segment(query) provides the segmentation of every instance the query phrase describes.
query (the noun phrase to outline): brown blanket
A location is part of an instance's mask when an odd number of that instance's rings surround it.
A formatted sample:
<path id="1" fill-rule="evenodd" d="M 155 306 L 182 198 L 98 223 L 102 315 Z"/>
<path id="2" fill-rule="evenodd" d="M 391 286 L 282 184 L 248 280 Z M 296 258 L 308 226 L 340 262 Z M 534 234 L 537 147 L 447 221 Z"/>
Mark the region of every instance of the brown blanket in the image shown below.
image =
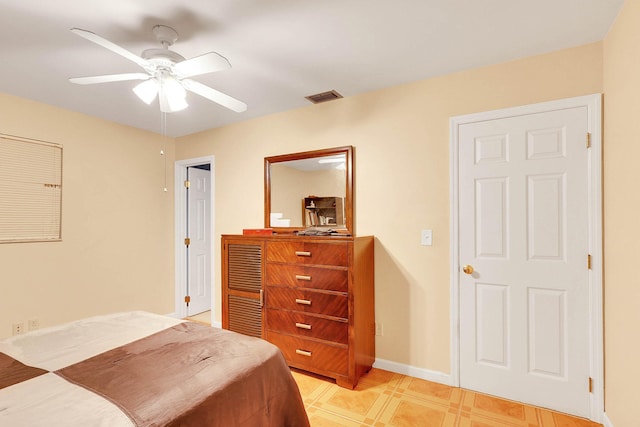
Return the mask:
<path id="1" fill-rule="evenodd" d="M 0 353 L 0 389 L 37 377 L 48 372 L 46 370 L 29 366 L 22 363 L 3 353 Z"/>
<path id="2" fill-rule="evenodd" d="M 184 426 L 303 427 L 310 425 L 297 386 L 279 350 L 274 346 L 262 340 L 193 323 L 186 322 L 57 371 L 58 375 L 109 399 L 122 409 L 137 426 Z"/>

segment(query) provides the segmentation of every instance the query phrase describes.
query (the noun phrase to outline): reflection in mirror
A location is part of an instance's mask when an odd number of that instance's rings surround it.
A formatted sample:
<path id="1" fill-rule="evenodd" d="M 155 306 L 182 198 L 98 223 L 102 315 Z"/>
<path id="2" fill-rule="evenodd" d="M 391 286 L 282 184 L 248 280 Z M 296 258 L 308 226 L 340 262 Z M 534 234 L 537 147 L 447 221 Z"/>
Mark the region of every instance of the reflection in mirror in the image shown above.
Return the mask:
<path id="1" fill-rule="evenodd" d="M 352 193 L 351 182 L 352 147 L 341 147 L 339 148 L 292 154 L 265 158 L 265 226 L 273 228 L 292 228 L 297 229 L 315 227 L 351 230 L 351 199 Z"/>
<path id="2" fill-rule="evenodd" d="M 292 226 L 303 227 L 327 225 L 345 228 L 344 203 L 346 180 L 345 182 L 346 156 L 342 154 L 320 159 L 307 159 L 295 160 L 273 164 L 271 168 L 271 225 L 288 227 Z M 302 201 L 307 198 L 304 210 Z"/>

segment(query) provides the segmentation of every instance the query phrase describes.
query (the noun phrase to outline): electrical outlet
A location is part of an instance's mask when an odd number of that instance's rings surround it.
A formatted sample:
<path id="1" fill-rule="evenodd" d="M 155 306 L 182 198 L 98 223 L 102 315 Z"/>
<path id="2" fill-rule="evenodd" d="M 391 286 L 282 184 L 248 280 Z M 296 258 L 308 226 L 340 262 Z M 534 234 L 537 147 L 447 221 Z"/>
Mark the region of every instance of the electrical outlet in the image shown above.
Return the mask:
<path id="1" fill-rule="evenodd" d="M 30 319 L 28 322 L 28 327 L 29 331 L 36 330 L 40 328 L 40 324 L 39 319 Z"/>
<path id="2" fill-rule="evenodd" d="M 375 332 L 376 336 L 383 336 L 383 324 L 380 322 L 376 322 L 375 325 Z"/>
<path id="3" fill-rule="evenodd" d="M 12 328 L 12 333 L 13 335 L 17 335 L 25 333 L 25 326 L 23 322 L 16 322 L 18 323 L 13 323 Z"/>

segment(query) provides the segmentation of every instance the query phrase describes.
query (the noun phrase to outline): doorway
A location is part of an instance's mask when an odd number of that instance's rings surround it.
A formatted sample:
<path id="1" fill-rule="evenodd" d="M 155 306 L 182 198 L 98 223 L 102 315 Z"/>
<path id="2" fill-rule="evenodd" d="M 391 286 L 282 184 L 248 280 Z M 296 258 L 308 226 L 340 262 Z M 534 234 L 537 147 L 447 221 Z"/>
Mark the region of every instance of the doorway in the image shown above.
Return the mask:
<path id="1" fill-rule="evenodd" d="M 176 316 L 182 318 L 211 310 L 211 319 L 215 318 L 213 311 L 215 304 L 215 272 L 213 267 L 215 254 L 213 244 L 215 235 L 213 214 L 214 210 L 213 197 L 214 181 L 214 156 L 207 156 L 184 160 L 175 162 L 175 310 Z"/>
<path id="2" fill-rule="evenodd" d="M 451 123 L 452 254 L 451 277 L 452 379 L 455 385 L 600 421 L 603 413 L 602 332 L 601 154 L 601 108 L 600 94 L 452 118 Z"/>

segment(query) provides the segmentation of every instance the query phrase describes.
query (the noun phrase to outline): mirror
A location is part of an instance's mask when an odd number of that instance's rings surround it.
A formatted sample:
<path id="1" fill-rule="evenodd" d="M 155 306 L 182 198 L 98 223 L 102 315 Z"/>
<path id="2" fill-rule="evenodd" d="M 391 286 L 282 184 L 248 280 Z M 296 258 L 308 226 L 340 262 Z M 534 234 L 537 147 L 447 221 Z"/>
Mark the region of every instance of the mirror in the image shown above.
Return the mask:
<path id="1" fill-rule="evenodd" d="M 353 235 L 353 146 L 333 148 L 268 157 L 264 158 L 265 184 L 265 206 L 264 215 L 266 228 L 272 228 L 278 231 L 292 231 L 313 227 L 334 229 Z"/>

